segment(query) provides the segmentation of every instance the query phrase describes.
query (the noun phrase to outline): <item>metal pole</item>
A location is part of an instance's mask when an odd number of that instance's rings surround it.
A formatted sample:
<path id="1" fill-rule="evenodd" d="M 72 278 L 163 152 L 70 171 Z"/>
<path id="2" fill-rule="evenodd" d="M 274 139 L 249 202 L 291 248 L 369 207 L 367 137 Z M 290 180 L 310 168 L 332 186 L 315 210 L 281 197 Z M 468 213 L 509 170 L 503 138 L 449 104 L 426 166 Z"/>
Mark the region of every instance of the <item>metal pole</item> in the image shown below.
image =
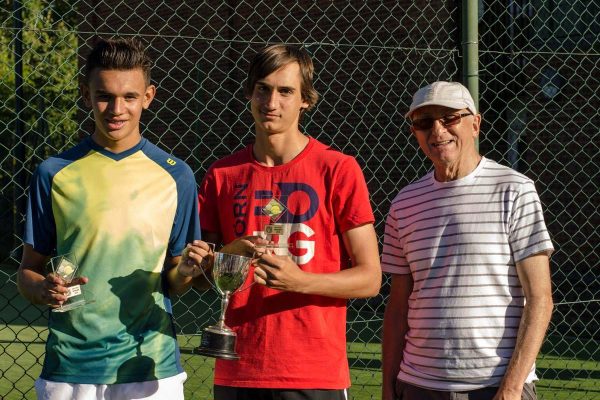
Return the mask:
<path id="1" fill-rule="evenodd" d="M 14 144 L 13 175 L 15 180 L 13 192 L 13 227 L 16 235 L 12 236 L 15 238 L 14 248 L 20 245 L 18 238 L 23 232 L 22 216 L 25 212 L 25 172 L 24 168 L 25 160 L 25 148 L 24 139 L 25 127 L 22 114 L 24 107 L 23 82 L 23 37 L 22 4 L 20 0 L 13 0 L 13 15 L 15 32 L 14 53 L 15 95 L 15 115 L 16 113 Z"/>
<path id="2" fill-rule="evenodd" d="M 479 84 L 478 61 L 478 0 L 462 0 L 462 19 L 461 42 L 463 59 L 462 66 L 462 79 L 463 83 L 469 90 L 474 100 L 476 108 L 479 112 Z M 479 144 L 477 140 L 476 144 L 477 148 Z"/>
<path id="3" fill-rule="evenodd" d="M 516 95 L 507 102 L 506 115 L 506 119 L 508 123 L 507 130 L 507 139 L 508 143 L 507 158 L 511 168 L 518 170 L 519 151 L 518 146 L 519 137 L 525 128 L 526 114 L 526 107 Z M 509 50 L 512 58 L 514 57 L 515 45 L 515 33 L 517 21 L 517 17 L 520 13 L 521 9 L 517 3 L 513 0 L 509 0 L 508 25 Z M 519 72 L 513 66 L 512 62 L 508 69 L 510 72 L 510 78 L 516 78 Z M 509 85 L 509 81 L 504 84 Z"/>

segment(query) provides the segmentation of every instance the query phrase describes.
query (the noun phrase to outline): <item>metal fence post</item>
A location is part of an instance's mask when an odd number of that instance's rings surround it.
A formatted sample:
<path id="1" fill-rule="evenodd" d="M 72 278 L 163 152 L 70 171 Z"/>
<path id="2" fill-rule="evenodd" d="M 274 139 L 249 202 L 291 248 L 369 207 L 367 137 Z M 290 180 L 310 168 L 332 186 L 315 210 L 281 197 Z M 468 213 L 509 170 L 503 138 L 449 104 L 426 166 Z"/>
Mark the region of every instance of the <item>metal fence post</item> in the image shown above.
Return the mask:
<path id="1" fill-rule="evenodd" d="M 26 185 L 26 179 L 23 167 L 25 160 L 25 143 L 24 145 L 25 128 L 22 114 L 24 106 L 23 83 L 23 33 L 22 4 L 20 0 L 14 0 L 13 5 L 13 14 L 15 34 L 14 49 L 14 69 L 15 111 L 15 130 L 14 143 L 13 174 L 15 177 L 16 184 L 13 189 L 13 230 L 20 235 L 22 228 L 21 217 L 25 212 L 25 197 L 22 192 Z M 20 243 L 19 239 L 17 235 L 13 235 L 14 243 L 12 248 L 16 248 Z"/>
<path id="2" fill-rule="evenodd" d="M 478 55 L 478 0 L 462 0 L 462 23 L 461 36 L 462 58 L 462 82 L 469 90 L 474 100 L 476 108 L 479 112 L 479 75 L 478 64 L 479 60 Z M 479 146 L 479 140 L 476 138 L 476 145 Z"/>

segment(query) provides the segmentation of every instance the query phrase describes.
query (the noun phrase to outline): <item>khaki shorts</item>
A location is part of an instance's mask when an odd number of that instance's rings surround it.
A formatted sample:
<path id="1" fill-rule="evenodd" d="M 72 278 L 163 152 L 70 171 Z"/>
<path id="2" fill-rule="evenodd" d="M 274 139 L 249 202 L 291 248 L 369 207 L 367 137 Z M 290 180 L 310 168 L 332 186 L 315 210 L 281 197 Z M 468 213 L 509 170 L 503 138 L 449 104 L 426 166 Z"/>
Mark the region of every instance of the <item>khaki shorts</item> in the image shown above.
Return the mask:
<path id="1" fill-rule="evenodd" d="M 186 372 L 171 377 L 152 381 L 115 384 L 76 384 L 50 381 L 40 378 L 35 381 L 35 388 L 38 400 L 120 400 L 127 399 L 136 400 L 140 399 L 149 400 L 184 400 L 183 384 L 187 378 Z"/>

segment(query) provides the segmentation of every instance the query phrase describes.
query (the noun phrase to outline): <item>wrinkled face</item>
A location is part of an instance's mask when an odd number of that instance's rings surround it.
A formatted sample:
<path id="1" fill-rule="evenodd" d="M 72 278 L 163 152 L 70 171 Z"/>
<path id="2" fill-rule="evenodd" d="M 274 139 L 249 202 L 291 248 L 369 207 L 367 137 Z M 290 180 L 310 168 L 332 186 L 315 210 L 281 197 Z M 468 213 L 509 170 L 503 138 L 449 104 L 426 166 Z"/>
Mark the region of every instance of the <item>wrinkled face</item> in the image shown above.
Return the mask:
<path id="1" fill-rule="evenodd" d="M 114 152 L 124 151 L 136 145 L 141 138 L 139 125 L 142 110 L 147 109 L 155 95 L 155 86 L 146 84 L 142 69 L 122 70 L 108 70 L 96 69 L 91 72 L 88 84 L 81 87 L 85 104 L 93 110 L 95 122 L 95 130 L 92 137 L 97 144 Z"/>
<path id="2" fill-rule="evenodd" d="M 300 114 L 301 110 L 308 107 L 308 103 L 302 99 L 301 90 L 301 79 L 299 63 L 293 62 L 282 67 L 256 82 L 250 100 L 252 113 L 257 133 L 263 133 L 268 135 L 282 133 L 297 132 Z"/>
<path id="3" fill-rule="evenodd" d="M 461 163 L 471 157 L 478 158 L 478 153 L 475 147 L 475 139 L 479 134 L 480 123 L 481 119 L 480 115 L 471 115 L 470 111 L 466 109 L 458 110 L 442 106 L 432 105 L 416 109 L 411 117 L 412 124 L 411 130 L 418 142 L 420 147 L 427 157 L 437 166 L 449 166 Z M 434 119 L 431 128 L 423 128 L 418 125 L 429 125 L 427 119 Z M 457 119 L 452 117 L 460 114 L 470 114 Z"/>

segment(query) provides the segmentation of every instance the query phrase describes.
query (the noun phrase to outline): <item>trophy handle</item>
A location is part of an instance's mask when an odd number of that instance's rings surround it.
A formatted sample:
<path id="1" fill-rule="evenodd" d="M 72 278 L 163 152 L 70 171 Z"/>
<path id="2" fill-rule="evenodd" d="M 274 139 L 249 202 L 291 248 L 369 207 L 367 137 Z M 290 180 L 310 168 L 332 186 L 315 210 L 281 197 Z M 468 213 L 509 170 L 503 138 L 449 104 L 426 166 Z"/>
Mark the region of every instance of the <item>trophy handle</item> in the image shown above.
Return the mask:
<path id="1" fill-rule="evenodd" d="M 241 289 L 236 290 L 236 293 L 239 292 L 246 290 L 250 288 L 256 284 L 256 281 L 253 280 L 250 284 L 245 287 L 239 288 Z"/>
<path id="2" fill-rule="evenodd" d="M 287 249 L 294 248 L 294 244 L 281 243 L 283 244 L 270 243 L 272 244 L 257 245 L 256 247 L 259 249 L 264 249 L 263 251 L 255 250 L 252 256 L 252 260 L 247 268 L 251 268 L 254 260 L 256 259 L 262 254 L 267 251 L 272 251 L 276 249 Z M 205 272 L 204 268 L 200 268 L 202 274 L 207 281 L 211 286 L 214 289 L 219 293 L 221 293 L 220 289 L 217 286 L 211 278 Z M 249 289 L 257 283 L 253 279 L 252 282 L 245 287 L 241 287 L 234 291 L 235 293 L 243 291 Z M 209 246 L 214 256 L 216 245 L 210 242 L 206 242 Z M 227 305 L 229 301 L 229 297 L 232 293 L 227 294 L 223 293 L 222 299 L 226 298 Z M 224 312 L 222 316 L 224 318 Z"/>
<path id="3" fill-rule="evenodd" d="M 205 279 L 209 284 L 217 293 L 221 293 L 219 289 L 217 287 L 213 282 L 213 281 L 206 273 L 201 264 L 200 266 L 200 270 Z M 210 242 L 206 242 L 210 248 L 211 252 L 214 256 L 216 246 L 215 243 Z M 202 260 L 202 264 L 205 262 L 209 262 L 206 260 Z"/>
<path id="4" fill-rule="evenodd" d="M 259 258 L 264 252 L 268 251 L 272 251 L 276 249 L 284 249 L 282 248 L 288 249 L 295 247 L 291 244 L 283 243 L 284 244 L 276 243 L 269 244 L 265 244 L 255 246 L 259 249 L 264 249 L 263 251 L 255 250 L 252 257 L 253 261 Z M 250 284 L 243 288 L 239 288 L 236 292 L 244 291 L 250 288 L 257 283 L 253 280 Z M 252 267 L 253 262 L 251 262 Z"/>
<path id="5" fill-rule="evenodd" d="M 272 251 L 276 249 L 287 249 L 294 248 L 294 244 L 282 243 L 273 243 L 269 244 L 265 244 L 255 246 L 259 249 L 264 249 L 263 251 L 255 250 L 252 257 L 253 261 L 259 258 L 261 254 L 267 251 Z M 253 280 L 250 284 L 245 287 L 237 289 L 235 293 L 246 290 L 250 288 L 257 283 Z M 251 262 L 252 267 L 253 262 Z"/>
<path id="6" fill-rule="evenodd" d="M 222 293 L 221 291 L 214 282 L 207 274 L 201 266 L 200 270 L 202 274 L 206 280 L 214 290 L 218 293 Z M 253 286 L 256 282 L 253 281 L 252 283 L 245 287 L 235 290 L 236 293 L 240 291 L 246 290 Z M 209 246 L 214 256 L 215 252 L 216 245 L 211 242 L 206 242 Z M 227 296 L 224 292 L 222 298 L 227 297 L 226 302 L 229 303 L 229 297 L 232 293 L 225 291 L 228 292 Z M 248 267 L 249 269 L 252 265 L 252 261 Z M 257 253 L 255 252 L 252 258 L 254 259 L 254 257 Z M 224 319 L 224 312 L 222 316 Z"/>

